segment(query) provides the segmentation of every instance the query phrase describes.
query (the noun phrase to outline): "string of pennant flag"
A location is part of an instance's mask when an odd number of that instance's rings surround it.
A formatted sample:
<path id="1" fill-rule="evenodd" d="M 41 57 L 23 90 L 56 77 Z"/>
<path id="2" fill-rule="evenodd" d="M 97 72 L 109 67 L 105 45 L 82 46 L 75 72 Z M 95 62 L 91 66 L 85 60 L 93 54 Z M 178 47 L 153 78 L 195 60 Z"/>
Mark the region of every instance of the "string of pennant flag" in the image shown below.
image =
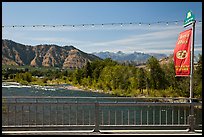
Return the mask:
<path id="1" fill-rule="evenodd" d="M 120 27 L 127 25 L 140 25 L 138 26 L 144 25 L 148 25 L 150 27 L 151 25 L 158 24 L 164 24 L 168 25 L 173 24 L 177 24 L 185 21 L 181 20 L 177 20 L 179 21 L 159 21 L 150 23 L 140 22 L 136 22 L 120 23 L 109 23 L 93 24 L 95 23 L 91 24 L 71 24 L 55 25 L 44 25 L 46 24 L 40 25 L 2 25 L 2 28 L 11 28 L 26 27 L 74 27 L 72 28 L 77 27 L 86 27 L 90 26 L 88 27 L 103 26 L 101 27 L 106 26 L 122 26 Z M 196 21 L 199 23 L 202 23 L 201 19 L 200 21 Z"/>

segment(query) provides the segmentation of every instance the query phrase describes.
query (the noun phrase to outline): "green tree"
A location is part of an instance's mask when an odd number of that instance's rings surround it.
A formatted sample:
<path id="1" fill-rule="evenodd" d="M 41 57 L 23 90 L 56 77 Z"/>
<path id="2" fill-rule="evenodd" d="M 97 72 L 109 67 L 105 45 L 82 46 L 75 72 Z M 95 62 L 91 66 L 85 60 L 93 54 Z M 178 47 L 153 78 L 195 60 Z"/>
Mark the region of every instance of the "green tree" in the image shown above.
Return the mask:
<path id="1" fill-rule="evenodd" d="M 17 82 L 20 82 L 21 80 L 21 73 L 16 73 L 15 78 L 16 83 Z"/>
<path id="2" fill-rule="evenodd" d="M 92 76 L 94 80 L 98 81 L 98 79 L 100 75 L 101 72 L 105 66 L 104 62 L 100 60 L 95 60 L 97 61 L 93 61 L 91 64 L 92 72 Z"/>
<path id="3" fill-rule="evenodd" d="M 112 70 L 111 66 L 107 66 L 105 67 L 104 67 L 99 78 L 99 83 L 103 83 L 101 85 L 103 90 L 107 90 L 105 91 L 109 90 L 112 90 L 111 86 L 112 74 Z"/>
<path id="4" fill-rule="evenodd" d="M 74 80 L 72 82 L 75 84 L 81 84 L 81 81 L 83 77 L 83 71 L 80 69 L 76 69 L 73 73 L 72 77 L 73 75 L 72 79 Z"/>
<path id="5" fill-rule="evenodd" d="M 27 72 L 23 74 L 23 80 L 24 80 L 28 82 L 32 82 L 32 77 L 31 73 Z"/>
<path id="6" fill-rule="evenodd" d="M 166 64 L 162 65 L 162 69 L 165 74 L 166 83 L 166 87 L 168 87 L 170 89 L 175 90 L 177 85 L 176 86 L 176 82 L 175 71 L 174 64 L 173 60 L 171 60 Z"/>
<path id="7" fill-rule="evenodd" d="M 111 58 L 107 58 L 103 60 L 104 65 L 107 66 L 114 66 L 118 64 L 115 60 L 114 62 Z"/>
<path id="8" fill-rule="evenodd" d="M 194 67 L 194 75 L 193 79 L 194 83 L 194 90 L 193 88 L 194 93 L 194 97 L 202 97 L 202 56 L 203 55 L 199 54 L 198 59 L 197 66 Z"/>
<path id="9" fill-rule="evenodd" d="M 143 89 L 147 88 L 146 87 L 146 76 L 143 68 L 139 68 L 137 72 L 137 77 L 138 83 L 137 81 L 138 85 L 138 88 L 143 95 Z"/>
<path id="10" fill-rule="evenodd" d="M 92 77 L 92 70 L 89 60 L 86 65 L 85 65 L 83 69 L 84 73 L 84 77 L 89 78 L 87 77 Z"/>
<path id="11" fill-rule="evenodd" d="M 189 97 L 190 85 L 190 78 L 188 77 L 176 77 L 176 85 L 175 92 L 179 95 L 177 96 L 185 97 Z"/>
<path id="12" fill-rule="evenodd" d="M 154 58 L 153 56 L 149 58 L 147 62 L 147 68 L 149 72 L 148 74 L 150 82 L 150 88 L 153 89 L 165 89 L 166 85 L 166 83 L 165 74 L 161 68 L 161 67 L 158 61 L 155 57 Z"/>

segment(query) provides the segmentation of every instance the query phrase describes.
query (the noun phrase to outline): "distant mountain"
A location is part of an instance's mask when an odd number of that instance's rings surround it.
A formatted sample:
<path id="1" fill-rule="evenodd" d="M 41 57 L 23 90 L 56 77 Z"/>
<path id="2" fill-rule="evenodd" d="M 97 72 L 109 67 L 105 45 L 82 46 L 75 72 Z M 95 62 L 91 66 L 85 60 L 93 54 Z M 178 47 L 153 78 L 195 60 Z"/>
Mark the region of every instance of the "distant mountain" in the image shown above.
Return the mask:
<path id="1" fill-rule="evenodd" d="M 2 65 L 16 65 L 20 66 L 24 65 L 37 66 L 58 67 L 67 68 L 81 68 L 88 62 L 99 59 L 100 61 L 100 58 L 94 55 L 83 52 L 73 46 L 68 46 L 48 45 L 47 44 L 41 45 L 31 46 L 25 45 L 9 40 L 2 39 Z"/>
<path id="2" fill-rule="evenodd" d="M 147 60 L 152 56 L 156 57 L 158 60 L 164 58 L 168 56 L 165 54 L 161 54 L 155 53 L 147 54 L 139 52 L 128 53 L 124 53 L 121 51 L 115 52 L 117 53 L 111 52 L 105 51 L 107 52 L 100 52 L 96 53 L 98 52 L 91 53 L 103 59 L 108 58 L 110 58 L 116 61 L 121 62 L 133 62 L 131 63 L 141 64 L 146 63 Z"/>

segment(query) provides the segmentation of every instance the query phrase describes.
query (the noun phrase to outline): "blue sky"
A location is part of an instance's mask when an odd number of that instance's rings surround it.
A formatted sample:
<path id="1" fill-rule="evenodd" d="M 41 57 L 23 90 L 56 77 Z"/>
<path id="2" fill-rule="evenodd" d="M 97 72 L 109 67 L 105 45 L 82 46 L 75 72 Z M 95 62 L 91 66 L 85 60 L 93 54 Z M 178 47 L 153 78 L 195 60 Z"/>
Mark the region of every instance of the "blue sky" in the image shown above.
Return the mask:
<path id="1" fill-rule="evenodd" d="M 151 53 L 156 53 L 173 54 L 173 52 L 179 33 L 188 28 L 183 28 L 183 22 L 163 24 L 152 24 L 152 22 L 164 21 L 167 22 L 171 21 L 184 20 L 188 10 L 192 11 L 197 21 L 202 21 L 202 2 L 2 2 L 2 25 L 61 25 L 94 24 L 113 23 L 121 23 L 142 22 L 142 25 L 135 24 L 133 25 L 108 25 L 110 26 L 95 25 L 95 27 L 88 26 L 82 27 L 83 26 L 69 27 L 44 27 L 46 28 L 39 27 L 31 28 L 33 27 L 17 28 L 3 28 L 2 37 L 4 39 L 9 39 L 27 45 L 50 44 L 55 44 L 61 46 L 72 45 L 81 50 L 88 53 L 103 51 L 109 51 L 113 52 L 122 51 L 126 53 L 138 52 Z M 202 52 L 202 23 L 196 22 L 195 39 L 195 52 Z M 147 26 L 150 22 L 151 26 Z"/>

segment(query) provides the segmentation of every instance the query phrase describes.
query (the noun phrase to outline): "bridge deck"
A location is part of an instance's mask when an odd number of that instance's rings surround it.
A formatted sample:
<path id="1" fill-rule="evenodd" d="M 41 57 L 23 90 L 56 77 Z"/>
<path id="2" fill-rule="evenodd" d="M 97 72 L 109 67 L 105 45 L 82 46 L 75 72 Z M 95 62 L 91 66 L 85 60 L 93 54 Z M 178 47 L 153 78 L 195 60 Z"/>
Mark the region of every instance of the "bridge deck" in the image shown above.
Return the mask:
<path id="1" fill-rule="evenodd" d="M 74 130 L 72 131 L 2 131 L 2 135 L 202 135 L 202 130 L 195 130 L 195 132 L 188 132 L 188 130 L 100 130 L 99 132 L 95 132 L 92 130 Z"/>

